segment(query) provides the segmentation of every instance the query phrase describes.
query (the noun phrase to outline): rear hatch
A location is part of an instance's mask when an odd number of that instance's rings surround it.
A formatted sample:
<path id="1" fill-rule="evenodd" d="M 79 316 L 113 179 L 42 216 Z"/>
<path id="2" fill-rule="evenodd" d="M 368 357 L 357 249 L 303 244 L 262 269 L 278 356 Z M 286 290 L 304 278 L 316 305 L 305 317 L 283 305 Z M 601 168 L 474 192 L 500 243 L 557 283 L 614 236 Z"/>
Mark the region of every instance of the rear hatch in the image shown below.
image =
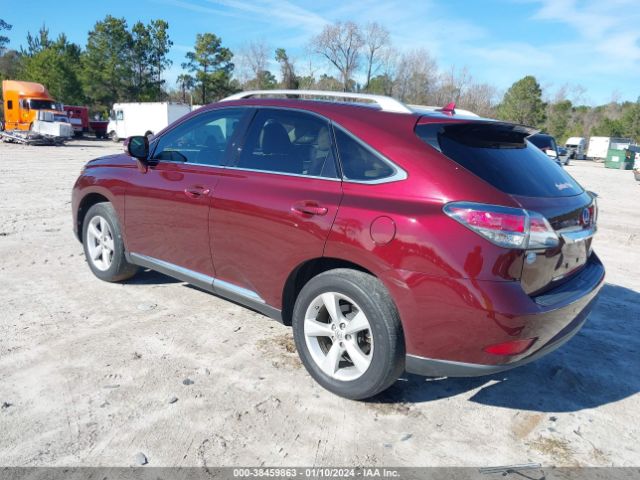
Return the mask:
<path id="1" fill-rule="evenodd" d="M 585 191 L 563 168 L 526 139 L 537 130 L 524 126 L 492 121 L 460 121 L 448 123 L 434 123 L 430 118 L 416 125 L 416 135 L 454 161 L 494 187 L 511 196 L 521 207 L 526 219 L 526 228 L 534 228 L 533 219 L 538 218 L 543 227 L 554 229 L 547 245 L 533 242 L 522 244 L 527 253 L 521 276 L 522 287 L 529 294 L 533 296 L 547 291 L 565 282 L 584 268 L 591 253 L 591 244 L 597 213 L 594 195 Z"/>

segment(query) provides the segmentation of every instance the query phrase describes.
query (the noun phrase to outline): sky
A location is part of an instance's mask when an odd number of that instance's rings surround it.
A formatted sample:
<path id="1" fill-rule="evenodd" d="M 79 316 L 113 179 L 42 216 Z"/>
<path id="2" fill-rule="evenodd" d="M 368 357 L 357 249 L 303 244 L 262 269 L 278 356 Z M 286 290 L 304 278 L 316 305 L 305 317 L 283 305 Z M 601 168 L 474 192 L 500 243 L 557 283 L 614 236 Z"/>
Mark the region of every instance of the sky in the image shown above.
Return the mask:
<path id="1" fill-rule="evenodd" d="M 441 70 L 466 68 L 475 81 L 491 83 L 503 92 L 514 82 L 526 75 L 535 75 L 550 100 L 561 87 L 566 87 L 569 97 L 580 103 L 596 105 L 612 101 L 637 100 L 640 95 L 640 0 L 414 0 L 394 1 L 372 0 L 344 1 L 318 0 L 151 0 L 95 2 L 66 0 L 62 9 L 60 3 L 47 0 L 30 0 L 28 12 L 15 8 L 3 10 L 2 18 L 14 27 L 6 34 L 10 39 L 10 49 L 25 45 L 27 32 L 36 32 L 44 23 L 53 37 L 64 32 L 70 40 L 84 46 L 88 32 L 96 22 L 109 14 L 126 19 L 130 26 L 138 20 L 164 19 L 168 21 L 170 37 L 174 43 L 169 56 L 173 63 L 165 75 L 169 84 L 174 85 L 186 52 L 192 48 L 197 33 L 211 32 L 221 37 L 224 45 L 237 52 L 250 41 L 264 41 L 273 48 L 284 47 L 297 62 L 298 74 L 308 73 L 308 43 L 326 24 L 341 20 L 350 20 L 363 24 L 374 21 L 381 23 L 390 31 L 393 44 L 400 51 L 427 48 Z M 313 58 L 314 68 L 330 71 L 330 67 L 319 58 Z M 277 65 L 273 62 L 270 69 L 277 74 Z"/>

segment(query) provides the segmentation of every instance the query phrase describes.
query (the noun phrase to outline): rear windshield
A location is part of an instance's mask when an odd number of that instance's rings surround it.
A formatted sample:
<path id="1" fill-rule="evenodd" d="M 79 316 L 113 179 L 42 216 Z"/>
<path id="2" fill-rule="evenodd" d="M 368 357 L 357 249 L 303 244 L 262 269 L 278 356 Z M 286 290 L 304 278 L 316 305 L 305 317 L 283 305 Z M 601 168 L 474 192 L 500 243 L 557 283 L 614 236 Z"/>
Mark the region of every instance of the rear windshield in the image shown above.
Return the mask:
<path id="1" fill-rule="evenodd" d="M 446 126 L 437 126 L 432 124 L 418 125 L 415 132 L 421 139 L 441 150 L 443 154 L 500 190 L 509 194 L 534 197 L 557 197 L 578 195 L 583 191 L 579 184 L 560 166 L 551 158 L 525 139 L 528 133 L 507 124 L 477 123 L 466 123 Z"/>

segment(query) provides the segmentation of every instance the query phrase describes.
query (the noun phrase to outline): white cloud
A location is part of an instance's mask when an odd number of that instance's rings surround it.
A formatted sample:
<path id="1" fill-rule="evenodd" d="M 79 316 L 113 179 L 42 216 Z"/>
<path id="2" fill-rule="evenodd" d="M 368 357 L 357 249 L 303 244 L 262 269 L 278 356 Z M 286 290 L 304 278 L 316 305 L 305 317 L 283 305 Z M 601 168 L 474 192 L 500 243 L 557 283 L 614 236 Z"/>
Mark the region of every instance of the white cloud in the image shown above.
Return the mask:
<path id="1" fill-rule="evenodd" d="M 640 60 L 640 13 L 637 0 L 609 0 L 605 1 L 595 0 L 584 1 L 579 3 L 575 0 L 539 0 L 541 7 L 533 18 L 537 20 L 555 22 L 569 26 L 576 37 L 582 40 L 585 50 L 605 55 L 608 60 L 624 60 L 626 65 L 633 64 L 637 67 Z"/>
<path id="2" fill-rule="evenodd" d="M 277 22 L 284 26 L 307 29 L 313 31 L 321 29 L 327 22 L 323 17 L 311 11 L 291 3 L 285 0 L 255 0 L 252 2 L 246 2 L 238 0 L 207 0 L 209 3 L 221 5 L 244 14 L 251 14 L 254 20 L 261 19 L 266 23 Z"/>

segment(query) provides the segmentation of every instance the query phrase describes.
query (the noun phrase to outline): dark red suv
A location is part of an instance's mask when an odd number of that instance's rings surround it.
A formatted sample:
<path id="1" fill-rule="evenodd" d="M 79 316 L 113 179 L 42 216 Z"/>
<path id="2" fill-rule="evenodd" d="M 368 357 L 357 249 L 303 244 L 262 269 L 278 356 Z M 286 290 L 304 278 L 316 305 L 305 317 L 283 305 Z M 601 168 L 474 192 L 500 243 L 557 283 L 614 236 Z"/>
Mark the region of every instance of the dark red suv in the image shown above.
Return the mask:
<path id="1" fill-rule="evenodd" d="M 437 111 L 409 107 L 388 97 L 322 92 L 281 91 L 277 92 L 246 92 L 202 108 L 180 119 L 153 138 L 133 137 L 128 140 L 127 153 L 90 160 L 76 182 L 73 193 L 74 226 L 94 275 L 106 281 L 124 281 L 143 267 L 160 271 L 292 325 L 297 349 L 306 369 L 322 386 L 342 396 L 361 400 L 388 388 L 404 370 L 428 376 L 474 376 L 494 373 L 529 362 L 555 349 L 574 335 L 583 325 L 604 279 L 604 268 L 591 247 L 597 216 L 595 195 L 588 192 L 526 138 L 536 131 L 524 126 L 457 114 L 450 108 Z"/>

